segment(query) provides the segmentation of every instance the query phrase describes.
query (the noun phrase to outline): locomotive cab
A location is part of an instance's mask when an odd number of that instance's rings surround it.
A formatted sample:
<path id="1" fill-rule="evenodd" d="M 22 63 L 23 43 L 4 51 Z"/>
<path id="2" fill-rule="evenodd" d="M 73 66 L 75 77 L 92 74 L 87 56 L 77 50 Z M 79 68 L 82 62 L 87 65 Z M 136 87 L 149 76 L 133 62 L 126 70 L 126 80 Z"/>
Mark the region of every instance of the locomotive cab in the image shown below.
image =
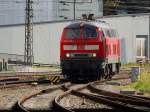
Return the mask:
<path id="1" fill-rule="evenodd" d="M 96 79 L 100 79 L 102 72 L 104 72 L 105 67 L 106 63 L 106 56 L 108 57 L 106 53 L 106 43 L 110 44 L 107 42 L 106 41 L 105 34 L 102 28 L 97 25 L 97 23 L 83 22 L 79 22 L 71 24 L 65 28 L 62 34 L 60 45 L 61 50 L 60 51 L 60 55 L 62 71 L 63 75 L 67 76 L 67 78 L 72 79 L 80 78 L 87 79 L 85 78 Z"/>

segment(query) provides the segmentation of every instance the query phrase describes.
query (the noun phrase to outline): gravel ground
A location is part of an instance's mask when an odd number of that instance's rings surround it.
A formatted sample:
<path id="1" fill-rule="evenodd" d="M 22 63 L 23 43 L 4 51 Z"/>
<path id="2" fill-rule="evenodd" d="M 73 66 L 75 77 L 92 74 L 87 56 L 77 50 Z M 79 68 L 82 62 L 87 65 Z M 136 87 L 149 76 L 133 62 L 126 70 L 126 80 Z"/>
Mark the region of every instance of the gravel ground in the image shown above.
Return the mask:
<path id="1" fill-rule="evenodd" d="M 87 93 L 95 95 L 100 95 L 97 93 L 92 92 L 88 89 L 87 88 L 80 90 L 80 92 L 85 93 Z"/>
<path id="2" fill-rule="evenodd" d="M 68 88 L 74 90 L 82 87 L 86 85 L 84 84 L 73 84 L 75 85 L 71 85 L 71 87 Z"/>
<path id="3" fill-rule="evenodd" d="M 64 92 L 63 90 L 59 89 L 57 90 L 55 90 L 49 93 L 44 94 L 40 95 L 38 95 L 26 101 L 23 105 L 25 108 L 32 109 L 47 109 L 51 106 L 49 105 L 53 103 L 52 102 L 57 95 L 59 95 Z"/>
<path id="4" fill-rule="evenodd" d="M 0 108 L 3 109 L 10 109 L 16 102 L 18 100 L 24 96 L 28 96 L 30 94 L 34 94 L 32 93 L 37 92 L 41 90 L 53 87 L 57 87 L 55 86 L 50 85 L 46 84 L 48 85 L 44 85 L 32 86 L 30 85 L 18 86 L 11 88 L 0 89 Z M 108 108 L 108 106 L 94 102 L 90 100 L 87 100 L 83 101 L 83 98 L 75 96 L 76 95 L 70 95 L 65 97 L 61 100 L 61 104 L 65 106 L 65 107 L 72 108 L 92 108 L 97 108 L 95 107 L 102 108 Z M 62 90 L 57 90 L 59 91 L 55 91 L 50 94 L 38 95 L 37 97 L 33 98 L 32 99 L 27 101 L 24 105 L 25 107 L 32 108 L 45 108 L 49 107 L 50 104 L 49 103 L 55 96 L 60 94 L 61 92 L 62 94 Z M 98 85 L 95 87 L 99 88 L 113 92 L 115 92 L 119 93 L 120 91 L 119 89 L 112 85 L 101 84 L 103 85 Z M 121 71 L 120 74 L 114 76 L 114 77 L 118 77 L 129 76 L 130 75 L 130 71 Z M 123 79 L 125 80 L 120 80 L 116 82 L 123 84 L 124 85 L 125 85 L 131 82 L 130 79 Z M 76 89 L 81 87 L 85 85 L 83 84 L 74 84 L 76 85 L 69 87 L 72 89 Z M 85 89 L 85 90 L 82 91 L 87 93 L 91 91 Z"/>
<path id="5" fill-rule="evenodd" d="M 103 84 L 97 84 L 96 87 L 97 88 L 104 90 L 105 90 L 116 93 L 120 93 L 120 89 L 116 86 L 122 85 L 121 86 L 130 84 L 131 83 L 131 79 L 130 78 L 128 79 L 114 80 L 109 81 Z M 114 78 L 119 78 L 131 76 L 131 75 L 130 71 L 122 70 L 124 71 L 120 71 L 120 73 L 115 75 L 115 76 L 112 77 Z"/>
<path id="6" fill-rule="evenodd" d="M 131 84 L 132 82 L 131 82 L 131 79 L 122 79 L 122 80 L 118 80 L 118 81 L 112 81 L 112 82 L 115 82 L 121 85 L 120 86 L 125 86 Z M 111 82 L 111 81 L 110 82 Z"/>
<path id="7" fill-rule="evenodd" d="M 96 87 L 97 88 L 108 91 L 116 93 L 120 93 L 120 89 L 118 88 L 121 84 L 121 87 L 123 85 L 127 85 L 131 83 L 131 80 L 129 79 L 125 79 L 123 80 L 119 80 L 115 81 L 111 80 L 113 81 L 109 81 L 105 83 L 101 84 L 97 84 Z"/>
<path id="8" fill-rule="evenodd" d="M 100 84 L 102 85 L 96 85 L 96 88 L 108 91 L 116 93 L 120 93 L 120 90 L 114 86 L 105 84 Z"/>
<path id="9" fill-rule="evenodd" d="M 31 86 L 29 85 L 16 87 L 12 88 L 0 89 L 0 100 L 1 98 L 0 103 L 0 108 L 3 109 L 11 109 L 11 108 L 16 102 L 17 101 L 24 96 L 26 96 L 30 94 L 33 94 L 34 92 L 38 92 L 38 91 L 52 87 L 55 87 L 51 85 L 46 84 L 48 85 L 39 85 L 35 87 L 36 86 Z"/>
<path id="10" fill-rule="evenodd" d="M 65 107 L 71 109 L 85 108 L 89 109 L 87 108 L 91 109 L 89 108 L 93 109 L 91 108 L 95 108 L 98 109 L 96 108 L 102 109 L 107 108 L 105 109 L 110 109 L 112 108 L 105 105 L 98 103 L 88 99 L 83 98 L 73 95 L 66 95 L 68 96 L 64 97 L 60 100 L 60 104 Z"/>
<path id="11" fill-rule="evenodd" d="M 121 70 L 119 73 L 119 74 L 114 75 L 113 78 L 119 78 L 131 76 L 131 71 L 125 70 Z"/>

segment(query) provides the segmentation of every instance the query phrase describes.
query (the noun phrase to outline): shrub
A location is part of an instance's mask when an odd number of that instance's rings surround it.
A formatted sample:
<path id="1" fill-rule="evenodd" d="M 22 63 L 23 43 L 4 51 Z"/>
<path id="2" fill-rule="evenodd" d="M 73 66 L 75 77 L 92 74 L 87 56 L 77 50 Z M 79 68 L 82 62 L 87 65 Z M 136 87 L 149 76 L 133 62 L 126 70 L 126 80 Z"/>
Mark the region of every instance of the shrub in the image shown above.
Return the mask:
<path id="1" fill-rule="evenodd" d="M 146 92 L 150 93 L 150 73 L 149 73 L 145 71 L 146 72 L 142 72 L 139 77 L 138 82 L 135 83 L 133 87 L 138 90 L 142 92 Z"/>

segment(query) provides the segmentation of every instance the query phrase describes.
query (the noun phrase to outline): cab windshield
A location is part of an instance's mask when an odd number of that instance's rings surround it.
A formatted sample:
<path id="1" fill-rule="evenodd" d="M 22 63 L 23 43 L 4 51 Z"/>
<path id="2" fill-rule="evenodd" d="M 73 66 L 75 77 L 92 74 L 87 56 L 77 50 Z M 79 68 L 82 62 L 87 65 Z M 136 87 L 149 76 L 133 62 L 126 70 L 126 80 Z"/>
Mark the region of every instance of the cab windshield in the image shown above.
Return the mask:
<path id="1" fill-rule="evenodd" d="M 83 39 L 81 38 L 88 39 L 93 39 L 97 38 L 98 34 L 95 26 L 89 25 L 84 25 L 83 27 L 73 28 L 66 28 L 65 33 L 65 38 L 68 39 Z"/>
<path id="2" fill-rule="evenodd" d="M 68 29 L 66 29 L 65 38 L 68 39 L 78 39 L 82 36 L 81 35 L 80 29 L 71 28 L 73 29 L 70 28 Z"/>
<path id="3" fill-rule="evenodd" d="M 91 26 L 89 27 L 90 26 L 85 26 L 83 29 L 83 37 L 88 39 L 92 39 L 97 37 L 97 33 L 96 28 L 92 26 L 91 28 Z"/>

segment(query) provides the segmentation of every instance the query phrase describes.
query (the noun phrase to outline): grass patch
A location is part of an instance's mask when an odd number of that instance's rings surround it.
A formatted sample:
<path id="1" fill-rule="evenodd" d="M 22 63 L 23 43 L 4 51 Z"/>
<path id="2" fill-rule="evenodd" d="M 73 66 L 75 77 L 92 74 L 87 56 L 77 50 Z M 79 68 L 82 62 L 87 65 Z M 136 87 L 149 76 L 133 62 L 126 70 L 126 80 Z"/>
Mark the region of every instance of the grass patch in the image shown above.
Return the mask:
<path id="1" fill-rule="evenodd" d="M 57 65 L 52 65 L 54 66 L 32 66 L 32 68 L 41 69 L 43 68 L 44 69 L 54 68 L 59 69 L 61 67 Z"/>
<path id="2" fill-rule="evenodd" d="M 120 66 L 123 68 L 129 68 L 129 69 L 134 66 L 140 66 L 144 68 L 146 68 L 150 66 L 148 63 L 139 64 L 137 63 L 127 63 L 129 64 L 124 64 Z"/>
<path id="3" fill-rule="evenodd" d="M 138 82 L 135 83 L 133 87 L 137 90 L 141 91 L 142 92 L 146 92 L 150 94 L 150 73 L 149 73 L 145 71 L 146 72 L 142 72 L 139 77 Z"/>
<path id="4" fill-rule="evenodd" d="M 120 89 L 123 90 L 135 90 L 146 93 L 149 95 L 150 95 L 150 73 L 145 70 L 146 71 L 142 71 L 138 78 L 138 81 L 129 85 L 125 86 L 121 86 Z"/>
<path id="5" fill-rule="evenodd" d="M 121 68 L 124 69 L 131 69 L 131 67 L 136 66 L 141 66 L 139 64 L 135 63 L 127 63 L 129 64 L 125 64 L 121 65 Z"/>

